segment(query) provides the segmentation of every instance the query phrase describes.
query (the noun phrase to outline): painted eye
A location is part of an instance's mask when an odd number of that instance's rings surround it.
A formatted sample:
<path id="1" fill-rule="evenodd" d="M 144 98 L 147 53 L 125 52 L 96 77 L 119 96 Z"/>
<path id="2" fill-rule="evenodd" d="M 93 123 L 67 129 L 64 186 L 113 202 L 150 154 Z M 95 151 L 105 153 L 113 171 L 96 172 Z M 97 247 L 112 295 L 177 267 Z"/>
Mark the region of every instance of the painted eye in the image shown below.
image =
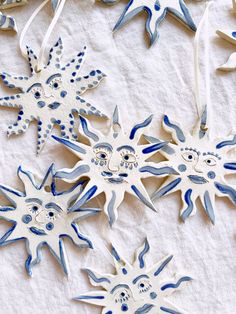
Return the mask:
<path id="1" fill-rule="evenodd" d="M 125 289 L 124 290 L 118 291 L 116 295 L 115 296 L 115 302 L 118 303 L 124 303 L 128 301 L 129 300 L 131 296 L 131 292 L 129 290 Z"/>
<path id="2" fill-rule="evenodd" d="M 150 280 L 142 280 L 144 281 L 140 281 L 138 285 L 139 291 L 140 293 L 144 293 L 150 290 L 152 286 L 150 282 L 148 281 Z"/>
<path id="3" fill-rule="evenodd" d="M 96 153 L 96 157 L 101 160 L 107 160 L 108 158 L 108 154 L 105 152 L 101 151 Z"/>
<path id="4" fill-rule="evenodd" d="M 49 86 L 53 89 L 56 90 L 60 88 L 61 87 L 61 83 L 62 83 L 60 78 L 55 78 L 50 82 Z"/>
<path id="5" fill-rule="evenodd" d="M 188 162 L 191 162 L 195 160 L 196 158 L 196 156 L 192 153 L 187 152 L 183 154 L 182 155 L 183 159 Z"/>
<path id="6" fill-rule="evenodd" d="M 37 204 L 31 204 L 30 207 L 30 212 L 34 213 L 35 214 L 39 212 L 40 208 L 41 207 Z"/>
<path id="7" fill-rule="evenodd" d="M 205 160 L 205 163 L 209 166 L 215 166 L 216 164 L 216 160 L 212 158 L 209 158 Z"/>
<path id="8" fill-rule="evenodd" d="M 35 99 L 40 99 L 41 97 L 41 93 L 38 91 L 37 90 L 34 94 Z"/>
<path id="9" fill-rule="evenodd" d="M 135 155 L 134 155 L 130 153 L 127 153 L 123 155 L 122 158 L 124 162 L 129 163 L 134 163 L 136 162 L 136 158 Z"/>
<path id="10" fill-rule="evenodd" d="M 49 220 L 53 221 L 58 218 L 58 213 L 52 210 L 49 210 L 46 215 L 46 218 Z"/>

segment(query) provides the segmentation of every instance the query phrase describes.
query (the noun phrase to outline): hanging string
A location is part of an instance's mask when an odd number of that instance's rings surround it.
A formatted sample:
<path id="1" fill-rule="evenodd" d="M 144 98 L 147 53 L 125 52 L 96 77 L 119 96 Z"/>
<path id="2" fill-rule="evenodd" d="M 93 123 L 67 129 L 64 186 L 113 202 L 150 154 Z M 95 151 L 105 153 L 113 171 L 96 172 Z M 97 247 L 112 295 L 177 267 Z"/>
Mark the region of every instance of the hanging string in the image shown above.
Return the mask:
<path id="1" fill-rule="evenodd" d="M 200 83 L 201 79 L 200 71 L 199 58 L 200 35 L 202 31 L 204 25 L 206 26 L 205 35 L 205 78 L 206 96 L 206 100 L 205 104 L 209 112 L 210 102 L 210 86 L 209 55 L 209 9 L 213 2 L 211 1 L 209 2 L 208 2 L 203 16 L 200 22 L 195 36 L 194 43 L 194 64 L 195 86 L 195 96 L 198 116 L 201 117 L 201 116 L 203 109 L 200 93 L 201 89 Z"/>
<path id="2" fill-rule="evenodd" d="M 43 66 L 43 60 L 48 41 L 55 26 L 61 14 L 63 9 L 66 2 L 66 0 L 61 0 L 58 5 L 53 18 L 44 37 L 39 53 L 37 67 L 34 71 L 39 72 L 42 70 Z M 20 38 L 19 43 L 21 52 L 24 57 L 27 58 L 27 51 L 23 43 L 26 34 L 29 28 L 36 17 L 43 8 L 47 5 L 50 0 L 45 0 L 32 14 L 30 18 L 26 24 L 20 36 Z"/>

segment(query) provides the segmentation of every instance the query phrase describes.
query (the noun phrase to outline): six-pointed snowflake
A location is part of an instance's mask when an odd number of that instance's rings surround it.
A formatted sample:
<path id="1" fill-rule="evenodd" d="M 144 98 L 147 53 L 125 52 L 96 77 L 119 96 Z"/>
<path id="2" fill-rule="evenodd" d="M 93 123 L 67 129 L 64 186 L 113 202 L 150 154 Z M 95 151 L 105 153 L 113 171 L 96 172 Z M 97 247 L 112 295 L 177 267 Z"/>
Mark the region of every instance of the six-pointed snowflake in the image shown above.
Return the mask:
<path id="1" fill-rule="evenodd" d="M 85 176 L 89 177 L 89 181 L 84 190 L 74 205 L 80 206 L 92 198 L 104 192 L 106 199 L 104 210 L 109 219 L 110 226 L 114 223 L 118 216 L 117 210 L 124 198 L 125 192 L 127 192 L 141 200 L 144 204 L 154 210 L 155 209 L 141 180 L 148 177 L 155 176 L 163 176 L 177 173 L 172 168 L 166 167 L 164 162 L 158 164 L 146 160 L 167 143 L 163 142 L 156 144 L 138 145 L 141 136 L 143 132 L 143 128 L 147 127 L 152 121 L 152 115 L 141 123 L 135 125 L 131 130 L 129 135 L 123 133 L 119 120 L 117 107 L 114 112 L 112 124 L 108 135 L 104 135 L 91 127 L 85 118 L 80 117 L 82 129 L 84 133 L 90 140 L 91 145 L 87 145 L 70 140 L 53 136 L 53 138 L 69 148 L 75 154 L 81 159 L 72 169 L 65 169 L 59 170 L 55 176 L 68 182 L 74 182 Z"/>
<path id="2" fill-rule="evenodd" d="M 8 199 L 12 203 L 13 207 L 7 206 L 0 207 L 0 218 L 13 223 L 12 227 L 8 231 L 0 240 L 0 247 L 19 240 L 25 240 L 28 257 L 25 264 L 26 269 L 29 275 L 32 275 L 32 266 L 40 262 L 42 253 L 41 250 L 44 245 L 47 245 L 53 255 L 61 265 L 65 273 L 68 274 L 68 270 L 67 259 L 63 241 L 63 238 L 68 237 L 72 240 L 75 245 L 79 247 L 87 247 L 92 248 L 92 244 L 90 240 L 79 231 L 78 225 L 78 221 L 92 215 L 96 214 L 100 210 L 85 208 L 74 208 L 73 212 L 69 211 L 69 207 L 73 203 L 75 196 L 81 193 L 83 183 L 82 182 L 75 185 L 67 191 L 57 192 L 55 188 L 55 183 L 53 179 L 54 170 L 52 164 L 41 184 L 37 184 L 32 173 L 19 167 L 18 174 L 25 187 L 25 192 L 18 191 L 8 186 L 1 185 L 0 190 Z"/>
<path id="3" fill-rule="evenodd" d="M 99 286 L 105 289 L 104 290 L 92 292 L 78 296 L 75 300 L 76 300 L 96 305 L 103 307 L 102 314 L 123 314 L 121 313 L 138 314 L 147 313 L 160 314 L 169 313 L 173 314 L 182 313 L 179 309 L 168 301 L 165 299 L 170 295 L 183 283 L 186 282 L 191 281 L 191 277 L 176 275 L 175 278 L 163 281 L 158 278 L 173 257 L 171 254 L 150 268 L 147 268 L 145 260 L 146 256 L 150 249 L 148 241 L 146 240 L 143 246 L 136 252 L 136 259 L 133 265 L 130 264 L 118 254 L 114 247 L 112 249 L 116 270 L 116 275 L 101 275 L 89 269 L 85 269 L 93 286 Z"/>
<path id="4" fill-rule="evenodd" d="M 199 197 L 208 216 L 213 224 L 215 223 L 215 215 L 214 211 L 215 205 L 215 196 L 222 197 L 228 197 L 236 205 L 236 191 L 226 180 L 225 176 L 233 173 L 236 169 L 236 161 L 229 158 L 227 154 L 236 144 L 236 135 L 232 136 L 225 140 L 213 139 L 209 138 L 209 131 L 206 127 L 207 114 L 205 110 L 200 121 L 192 133 L 185 132 L 177 123 L 170 121 L 169 117 L 165 115 L 163 119 L 163 126 L 165 130 L 171 134 L 174 141 L 159 151 L 168 160 L 167 165 L 179 172 L 179 176 L 175 176 L 170 175 L 161 187 L 153 194 L 152 200 L 179 190 L 181 191 L 183 206 L 181 212 L 181 217 L 184 221 L 190 216 L 195 214 L 196 210 L 196 201 Z M 151 142 L 157 142 L 157 139 L 150 137 L 145 137 Z"/>
<path id="5" fill-rule="evenodd" d="M 151 45 L 155 42 L 159 35 L 158 30 L 160 24 L 164 19 L 168 12 L 189 28 L 194 31 L 196 31 L 196 27 L 187 7 L 184 0 L 130 0 L 120 18 L 114 28 L 114 30 L 118 30 L 126 23 L 143 10 L 147 12 L 148 16 L 146 24 L 146 29 L 150 37 Z M 118 2 L 120 0 L 102 0 L 104 3 L 111 4 Z"/>
<path id="6" fill-rule="evenodd" d="M 63 50 L 63 46 L 60 38 L 54 47 L 50 51 L 48 64 L 39 73 L 37 70 L 37 58 L 31 49 L 27 48 L 29 62 L 32 75 L 29 77 L 23 76 L 17 77 L 4 73 L 1 75 L 4 84 L 10 88 L 20 88 L 22 93 L 12 96 L 8 96 L 0 99 L 0 106 L 14 107 L 19 109 L 18 121 L 8 128 L 8 135 L 22 133 L 26 131 L 30 123 L 34 119 L 38 121 L 38 140 L 37 153 L 39 153 L 47 140 L 55 124 L 60 126 L 62 136 L 69 137 L 73 134 L 74 113 L 99 116 L 105 116 L 90 104 L 81 98 L 81 94 L 85 92 L 89 89 L 95 88 L 105 76 L 100 70 L 92 70 L 89 75 L 83 77 L 79 76 L 79 72 L 85 57 L 85 50 L 77 54 L 78 55 L 63 67 L 60 61 Z"/>

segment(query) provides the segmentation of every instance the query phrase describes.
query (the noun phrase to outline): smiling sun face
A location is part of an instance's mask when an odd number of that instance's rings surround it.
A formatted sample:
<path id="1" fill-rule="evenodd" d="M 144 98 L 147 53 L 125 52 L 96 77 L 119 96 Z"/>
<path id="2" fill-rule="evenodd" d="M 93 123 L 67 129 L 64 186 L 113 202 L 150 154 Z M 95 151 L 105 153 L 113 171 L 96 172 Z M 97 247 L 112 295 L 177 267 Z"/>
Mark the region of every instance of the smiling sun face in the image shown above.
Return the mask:
<path id="1" fill-rule="evenodd" d="M 155 209 L 141 180 L 148 177 L 155 176 L 163 176 L 176 173 L 172 168 L 165 166 L 165 162 L 157 164 L 146 160 L 167 143 L 162 142 L 157 144 L 138 145 L 141 136 L 143 132 L 143 128 L 147 127 L 152 121 L 152 116 L 141 123 L 134 126 L 129 135 L 122 132 L 117 109 L 116 109 L 113 116 L 113 121 L 109 135 L 104 135 L 91 128 L 87 120 L 80 116 L 82 129 L 85 135 L 89 138 L 91 145 L 87 145 L 73 141 L 53 136 L 58 141 L 66 146 L 81 159 L 72 169 L 65 169 L 59 170 L 55 176 L 68 182 L 75 182 L 84 176 L 88 176 L 90 180 L 77 201 L 75 206 L 81 206 L 90 199 L 103 192 L 105 193 L 106 199 L 104 209 L 109 219 L 111 225 L 115 222 L 118 216 L 117 209 L 124 199 L 125 191 L 141 200 L 144 204 L 154 210 Z"/>
<path id="2" fill-rule="evenodd" d="M 90 240 L 80 233 L 77 222 L 83 218 L 96 214 L 99 211 L 94 209 L 78 208 L 73 212 L 69 212 L 68 209 L 76 196 L 82 192 L 82 183 L 76 184 L 69 190 L 65 192 L 56 192 L 55 188 L 55 184 L 49 176 L 53 176 L 54 172 L 52 165 L 49 169 L 41 185 L 37 185 L 34 180 L 32 173 L 25 171 L 20 167 L 18 173 L 20 178 L 24 184 L 25 188 L 25 193 L 15 190 L 7 186 L 0 185 L 0 191 L 7 197 L 14 207 L 0 207 L 0 218 L 4 219 L 13 223 L 11 228 L 0 240 L 0 247 L 18 240 L 25 239 L 27 251 L 29 255 L 25 265 L 29 275 L 32 275 L 32 266 L 40 262 L 41 258 L 41 249 L 43 245 L 47 245 L 53 255 L 61 265 L 65 273 L 68 274 L 68 268 L 66 254 L 63 242 L 63 237 L 69 237 L 77 247 L 88 247 L 92 248 L 92 244 Z M 52 183 L 47 185 L 50 178 Z"/>
<path id="3" fill-rule="evenodd" d="M 204 112 L 199 126 L 194 130 L 193 134 L 188 134 L 183 131 L 177 123 L 171 122 L 167 116 L 164 116 L 163 123 L 164 129 L 171 134 L 174 142 L 169 144 L 160 151 L 163 156 L 168 160 L 168 165 L 173 167 L 180 174 L 177 176 L 169 176 L 157 192 L 154 192 L 153 199 L 158 198 L 164 195 L 180 190 L 182 194 L 183 207 L 181 211 L 181 218 L 184 220 L 196 212 L 195 204 L 197 199 L 200 198 L 202 204 L 208 216 L 213 224 L 215 223 L 215 216 L 214 212 L 215 202 L 215 196 L 221 197 L 226 196 L 236 205 L 236 192 L 234 188 L 227 183 L 225 176 L 232 173 L 236 170 L 236 161 L 229 158 L 227 154 L 229 150 L 233 148 L 236 143 L 236 136 L 232 136 L 226 140 L 211 140 L 208 135 L 208 131 L 204 129 L 206 122 L 206 112 Z M 152 142 L 156 142 L 156 138 L 146 137 Z"/>
<path id="4" fill-rule="evenodd" d="M 38 120 L 38 138 L 37 153 L 39 153 L 50 135 L 54 125 L 59 125 L 62 136 L 68 138 L 72 136 L 77 137 L 73 132 L 74 118 L 74 113 L 106 117 L 103 114 L 79 96 L 89 89 L 95 88 L 105 76 L 100 70 L 93 70 L 87 76 L 79 77 L 79 71 L 83 63 L 85 56 L 85 49 L 81 52 L 69 63 L 65 66 L 61 66 L 61 59 L 63 51 L 63 46 L 60 38 L 55 46 L 50 51 L 48 65 L 40 71 L 37 71 L 37 58 L 31 49 L 27 48 L 29 62 L 32 76 L 28 77 L 18 77 L 12 76 L 6 73 L 2 73 L 3 83 L 10 88 L 17 88 L 21 89 L 22 93 L 12 96 L 8 96 L 0 99 L 0 106 L 10 107 L 14 107 L 19 109 L 18 121 L 8 128 L 8 135 L 19 134 L 26 131 L 31 121 Z"/>
<path id="5" fill-rule="evenodd" d="M 93 286 L 99 286 L 104 288 L 105 290 L 99 291 L 95 291 L 82 295 L 74 299 L 76 300 L 96 305 L 103 307 L 102 314 L 120 314 L 127 313 L 134 314 L 151 313 L 155 314 L 174 313 L 180 313 L 181 311 L 168 301 L 165 299 L 171 294 L 184 282 L 188 282 L 192 279 L 187 276 L 177 276 L 173 279 L 163 281 L 158 277 L 172 259 L 172 255 L 168 256 L 152 267 L 148 269 L 145 262 L 145 258 L 150 249 L 148 241 L 146 240 L 143 246 L 136 252 L 136 260 L 132 266 L 126 260 L 119 256 L 115 249 L 112 249 L 116 270 L 116 275 L 101 275 L 89 269 L 85 269 Z"/>

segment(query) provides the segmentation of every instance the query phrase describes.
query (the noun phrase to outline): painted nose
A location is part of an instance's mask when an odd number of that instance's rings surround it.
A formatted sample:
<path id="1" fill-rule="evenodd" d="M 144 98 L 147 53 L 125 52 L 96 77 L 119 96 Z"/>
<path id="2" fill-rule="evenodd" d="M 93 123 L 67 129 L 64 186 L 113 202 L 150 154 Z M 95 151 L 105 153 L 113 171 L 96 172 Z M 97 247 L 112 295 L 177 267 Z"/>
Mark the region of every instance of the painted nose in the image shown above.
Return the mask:
<path id="1" fill-rule="evenodd" d="M 111 172 L 115 172 L 119 171 L 119 160 L 117 156 L 115 155 L 111 156 L 111 157 L 108 163 L 108 168 Z"/>
<path id="2" fill-rule="evenodd" d="M 40 224 L 45 223 L 45 214 L 43 210 L 42 210 L 38 213 L 37 214 L 35 218 L 36 222 Z"/>
<path id="3" fill-rule="evenodd" d="M 201 162 L 199 161 L 195 164 L 194 169 L 197 173 L 203 173 L 202 166 Z"/>

